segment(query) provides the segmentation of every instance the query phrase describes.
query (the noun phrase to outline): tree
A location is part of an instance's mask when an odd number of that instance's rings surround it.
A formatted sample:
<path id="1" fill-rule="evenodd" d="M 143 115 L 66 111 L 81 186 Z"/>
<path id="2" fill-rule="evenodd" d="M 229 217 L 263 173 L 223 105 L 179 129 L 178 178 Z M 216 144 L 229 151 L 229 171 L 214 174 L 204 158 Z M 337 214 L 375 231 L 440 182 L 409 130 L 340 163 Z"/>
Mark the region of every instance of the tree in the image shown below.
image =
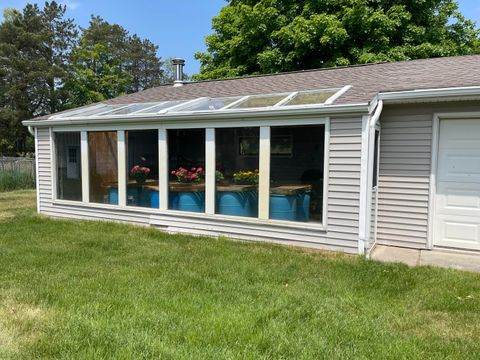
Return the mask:
<path id="1" fill-rule="evenodd" d="M 158 85 L 163 82 L 162 71 L 162 63 L 157 54 L 158 47 L 147 39 L 142 39 L 135 34 L 131 35 L 121 25 L 111 24 L 97 16 L 92 16 L 88 28 L 82 29 L 80 44 L 75 48 L 72 58 L 73 73 L 67 87 L 71 93 L 71 106 L 78 106 L 115 97 L 127 93 L 135 92 Z"/>
<path id="2" fill-rule="evenodd" d="M 201 63 L 201 71 L 194 79 L 208 79 L 266 73 L 384 61 L 392 61 L 480 53 L 479 31 L 473 22 L 465 19 L 458 11 L 458 4 L 452 0 L 243 0 L 231 0 L 212 21 L 214 33 L 206 37 L 207 52 L 197 52 L 195 56 Z"/>
<path id="3" fill-rule="evenodd" d="M 0 26 L 0 149 L 0 154 L 12 154 L 32 150 L 33 143 L 30 139 L 26 128 L 22 126 L 21 121 L 36 116 L 54 112 L 62 109 L 68 96 L 62 86 L 69 74 L 69 67 L 68 60 L 71 49 L 76 40 L 77 32 L 76 27 L 71 19 L 64 19 L 65 7 L 53 2 L 46 2 L 44 8 L 40 9 L 37 5 L 28 4 L 22 11 L 7 9 L 4 14 L 4 18 Z"/>

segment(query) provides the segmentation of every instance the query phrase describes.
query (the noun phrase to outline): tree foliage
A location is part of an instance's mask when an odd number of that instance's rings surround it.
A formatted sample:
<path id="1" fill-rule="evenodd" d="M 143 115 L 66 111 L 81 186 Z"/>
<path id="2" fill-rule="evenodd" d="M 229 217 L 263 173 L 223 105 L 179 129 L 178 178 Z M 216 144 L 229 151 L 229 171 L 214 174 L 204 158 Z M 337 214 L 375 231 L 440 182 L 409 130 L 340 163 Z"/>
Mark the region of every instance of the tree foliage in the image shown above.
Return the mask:
<path id="1" fill-rule="evenodd" d="M 73 20 L 65 17 L 66 7 L 55 2 L 46 2 L 42 8 L 33 4 L 28 4 L 21 10 L 7 9 L 0 25 L 0 155 L 12 155 L 33 150 L 33 141 L 21 121 L 35 117 L 141 90 L 155 86 L 168 80 L 165 75 L 170 70 L 162 68 L 163 64 L 157 54 L 158 47 L 148 40 L 131 34 L 119 25 L 109 23 L 99 17 L 92 16 L 89 26 L 85 29 L 79 29 Z"/>
<path id="2" fill-rule="evenodd" d="M 207 79 L 255 74 L 384 61 L 392 61 L 480 53 L 479 33 L 474 23 L 464 18 L 458 11 L 458 4 L 453 0 L 230 0 L 217 17 L 212 18 L 214 33 L 206 37 L 207 51 L 195 54 L 201 62 L 201 73 L 195 79 Z"/>

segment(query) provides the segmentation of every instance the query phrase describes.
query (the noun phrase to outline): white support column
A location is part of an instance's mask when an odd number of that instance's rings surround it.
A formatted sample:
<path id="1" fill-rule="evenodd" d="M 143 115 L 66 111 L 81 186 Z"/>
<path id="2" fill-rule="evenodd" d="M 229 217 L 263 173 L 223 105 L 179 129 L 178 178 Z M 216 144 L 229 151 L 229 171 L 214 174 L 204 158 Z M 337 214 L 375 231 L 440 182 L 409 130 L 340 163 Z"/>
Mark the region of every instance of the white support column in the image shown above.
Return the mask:
<path id="1" fill-rule="evenodd" d="M 362 116 L 362 133 L 361 140 L 362 138 L 361 151 L 360 195 L 359 208 L 359 232 L 358 253 L 362 256 L 365 252 L 365 244 L 368 237 L 368 228 L 367 224 L 368 214 L 368 197 L 370 193 L 368 188 L 369 178 L 369 137 L 370 133 L 369 118 L 368 116 Z"/>
<path id="2" fill-rule="evenodd" d="M 58 196 L 58 187 L 57 180 L 58 182 L 57 171 L 57 158 L 56 156 L 57 152 L 56 150 L 55 135 L 52 128 L 49 129 L 49 133 L 50 155 L 51 165 L 50 172 L 51 170 L 52 188 L 52 201 L 56 200 Z"/>
<path id="3" fill-rule="evenodd" d="M 215 174 L 216 170 L 215 147 L 215 128 L 206 128 L 206 160 L 205 169 L 206 173 L 205 182 L 205 210 L 206 214 L 215 214 L 215 193 L 216 179 Z"/>
<path id="4" fill-rule="evenodd" d="M 39 149 L 38 142 L 38 128 L 36 127 L 34 128 L 35 144 L 35 170 L 36 190 L 37 214 L 38 213 L 40 213 L 40 205 L 41 207 L 40 198 L 40 188 L 39 183 L 40 185 L 39 176 L 39 154 L 38 147 Z M 51 179 L 55 181 L 57 180 L 55 179 Z"/>
<path id="5" fill-rule="evenodd" d="M 118 175 L 118 206 L 126 206 L 127 181 L 126 166 L 126 151 L 125 130 L 117 130 L 117 149 L 118 155 L 117 159 Z"/>
<path id="6" fill-rule="evenodd" d="M 89 170 L 88 147 L 88 131 L 81 131 L 81 157 L 82 191 L 82 203 L 89 203 Z"/>
<path id="7" fill-rule="evenodd" d="M 267 220 L 269 217 L 269 203 L 270 193 L 269 195 L 270 187 L 270 127 L 260 127 L 260 137 L 259 160 L 259 202 L 258 206 L 259 212 L 259 219 L 263 220 Z"/>
<path id="8" fill-rule="evenodd" d="M 168 210 L 168 192 L 169 194 L 168 185 L 169 172 L 168 163 L 168 147 L 167 130 L 163 127 L 159 129 L 158 134 L 159 161 L 159 208 L 162 210 Z"/>
<path id="9" fill-rule="evenodd" d="M 330 145 L 330 118 L 327 118 L 325 122 L 324 129 L 324 165 L 323 188 L 322 221 L 322 225 L 326 228 L 328 224 L 328 197 L 329 177 Z"/>

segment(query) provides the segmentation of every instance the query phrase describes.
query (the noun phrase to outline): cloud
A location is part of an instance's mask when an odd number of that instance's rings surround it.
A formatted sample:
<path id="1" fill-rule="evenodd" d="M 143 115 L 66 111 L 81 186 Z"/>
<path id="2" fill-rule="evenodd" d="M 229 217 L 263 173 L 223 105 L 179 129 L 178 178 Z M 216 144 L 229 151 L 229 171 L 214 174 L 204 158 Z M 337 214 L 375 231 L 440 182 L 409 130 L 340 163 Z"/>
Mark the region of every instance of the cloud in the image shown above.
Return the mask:
<path id="1" fill-rule="evenodd" d="M 77 9 L 80 5 L 80 3 L 75 1 L 69 0 L 63 0 L 59 3 L 66 6 L 68 10 L 72 10 L 72 11 Z"/>

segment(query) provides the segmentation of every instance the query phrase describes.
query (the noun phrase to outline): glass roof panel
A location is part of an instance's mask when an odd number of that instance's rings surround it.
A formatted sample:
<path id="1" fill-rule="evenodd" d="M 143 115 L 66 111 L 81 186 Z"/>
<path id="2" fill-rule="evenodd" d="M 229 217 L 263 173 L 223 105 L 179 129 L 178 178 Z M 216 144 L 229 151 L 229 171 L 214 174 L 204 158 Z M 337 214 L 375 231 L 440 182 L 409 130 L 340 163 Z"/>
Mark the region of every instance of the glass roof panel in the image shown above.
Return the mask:
<path id="1" fill-rule="evenodd" d="M 199 111 L 218 110 L 242 98 L 240 95 L 239 97 L 219 98 L 212 98 L 200 103 L 194 104 L 185 108 L 183 108 L 178 111 Z"/>
<path id="2" fill-rule="evenodd" d="M 319 91 L 306 91 L 300 92 L 294 97 L 284 105 L 286 106 L 297 105 L 322 104 L 329 98 L 335 94 L 339 90 L 321 90 Z"/>
<path id="3" fill-rule="evenodd" d="M 112 111 L 105 114 L 103 115 L 113 115 L 130 114 L 130 113 L 151 107 L 156 104 L 159 104 L 157 103 L 137 103 L 131 105 L 127 107 L 117 109 Z"/>
<path id="4" fill-rule="evenodd" d="M 253 108 L 273 106 L 290 94 L 272 94 L 269 95 L 252 96 L 245 101 L 242 102 L 237 105 L 232 107 L 231 109 L 238 109 Z"/>
<path id="5" fill-rule="evenodd" d="M 145 110 L 141 110 L 136 114 L 153 114 L 166 109 L 180 104 L 187 101 L 165 101 L 167 102 L 162 102 L 155 106 L 153 107 L 143 109 Z"/>
<path id="6" fill-rule="evenodd" d="M 102 105 L 96 104 L 98 105 L 93 105 L 81 110 L 76 110 L 68 113 L 62 114 L 61 113 L 61 117 L 79 117 L 90 116 L 113 110 L 117 108 L 125 106 L 126 105 L 114 105 L 100 104 Z"/>

